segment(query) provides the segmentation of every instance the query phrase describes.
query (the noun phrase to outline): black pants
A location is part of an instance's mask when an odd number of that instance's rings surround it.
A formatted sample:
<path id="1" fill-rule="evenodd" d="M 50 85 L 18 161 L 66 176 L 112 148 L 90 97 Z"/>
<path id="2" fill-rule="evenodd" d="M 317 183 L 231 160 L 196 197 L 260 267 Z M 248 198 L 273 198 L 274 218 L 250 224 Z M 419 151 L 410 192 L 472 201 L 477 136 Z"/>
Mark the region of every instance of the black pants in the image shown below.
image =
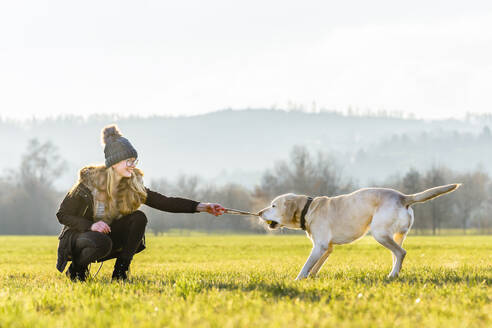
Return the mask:
<path id="1" fill-rule="evenodd" d="M 142 211 L 138 210 L 115 221 L 110 226 L 111 232 L 108 234 L 92 231 L 85 232 L 78 235 L 73 241 L 72 247 L 73 261 L 77 267 L 84 267 L 91 263 L 103 258 L 115 251 L 121 248 L 118 258 L 131 261 L 144 235 L 147 219 L 145 215 Z"/>

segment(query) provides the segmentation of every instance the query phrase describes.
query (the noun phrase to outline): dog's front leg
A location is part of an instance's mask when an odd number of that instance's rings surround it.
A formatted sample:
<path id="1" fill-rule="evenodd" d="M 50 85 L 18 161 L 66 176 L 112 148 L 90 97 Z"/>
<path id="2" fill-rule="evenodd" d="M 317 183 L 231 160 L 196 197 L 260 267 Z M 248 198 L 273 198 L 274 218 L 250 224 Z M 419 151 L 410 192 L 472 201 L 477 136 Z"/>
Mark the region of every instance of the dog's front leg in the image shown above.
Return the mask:
<path id="1" fill-rule="evenodd" d="M 309 274 L 311 278 L 312 277 L 315 277 L 323 265 L 326 260 L 333 250 L 333 246 L 332 243 L 329 243 L 329 246 L 320 258 L 318 262 L 314 265 Z"/>
<path id="2" fill-rule="evenodd" d="M 300 280 L 306 278 L 313 267 L 319 260 L 324 253 L 326 252 L 326 248 L 324 248 L 320 245 L 315 245 L 312 250 L 311 253 L 297 277 L 296 280 Z"/>

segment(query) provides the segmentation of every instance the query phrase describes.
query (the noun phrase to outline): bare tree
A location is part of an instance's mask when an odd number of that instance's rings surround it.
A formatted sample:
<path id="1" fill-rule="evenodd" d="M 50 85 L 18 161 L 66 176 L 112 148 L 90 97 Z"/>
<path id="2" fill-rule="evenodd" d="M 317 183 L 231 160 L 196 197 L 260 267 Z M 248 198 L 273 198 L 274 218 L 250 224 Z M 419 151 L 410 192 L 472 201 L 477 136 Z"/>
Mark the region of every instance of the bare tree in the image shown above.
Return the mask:
<path id="1" fill-rule="evenodd" d="M 423 203 L 423 208 L 428 210 L 432 224 L 432 234 L 435 235 L 441 228 L 442 222 L 450 215 L 451 205 L 449 197 L 443 197 L 424 204 Z M 446 169 L 442 167 L 432 167 L 426 174 L 423 180 L 424 184 L 424 189 L 446 184 L 447 181 L 446 176 Z"/>
<path id="2" fill-rule="evenodd" d="M 458 175 L 458 179 L 463 183 L 458 197 L 455 198 L 457 206 L 460 212 L 461 220 L 461 226 L 465 235 L 468 227 L 468 222 L 471 220 L 473 212 L 485 204 L 488 196 L 488 190 L 489 176 L 484 172 L 480 170 L 477 170 L 473 172 Z"/>
<path id="3" fill-rule="evenodd" d="M 52 187 L 54 182 L 66 169 L 66 162 L 62 160 L 55 145 L 49 141 L 41 144 L 38 139 L 29 139 L 27 150 L 23 155 L 19 173 L 19 182 L 22 183 L 25 188 L 29 189 L 41 185 L 48 187 Z"/>
<path id="4" fill-rule="evenodd" d="M 36 139 L 31 139 L 23 156 L 19 171 L 13 171 L 3 183 L 10 183 L 9 195 L 1 199 L 2 216 L 0 217 L 2 229 L 1 233 L 12 234 L 53 234 L 58 231 L 59 225 L 55 217 L 55 213 L 61 196 L 53 187 L 54 182 L 58 179 L 67 166 L 58 153 L 57 149 L 51 142 L 41 143 Z"/>
<path id="5" fill-rule="evenodd" d="M 269 199 L 283 193 L 291 192 L 316 196 L 334 195 L 348 191 L 352 188 L 352 181 L 344 181 L 341 169 L 334 159 L 334 158 L 327 154 L 318 152 L 314 160 L 305 146 L 296 146 L 291 150 L 289 161 L 280 161 L 276 163 L 273 169 L 266 171 L 262 178 L 260 185 L 255 188 L 255 196 L 265 199 Z"/>

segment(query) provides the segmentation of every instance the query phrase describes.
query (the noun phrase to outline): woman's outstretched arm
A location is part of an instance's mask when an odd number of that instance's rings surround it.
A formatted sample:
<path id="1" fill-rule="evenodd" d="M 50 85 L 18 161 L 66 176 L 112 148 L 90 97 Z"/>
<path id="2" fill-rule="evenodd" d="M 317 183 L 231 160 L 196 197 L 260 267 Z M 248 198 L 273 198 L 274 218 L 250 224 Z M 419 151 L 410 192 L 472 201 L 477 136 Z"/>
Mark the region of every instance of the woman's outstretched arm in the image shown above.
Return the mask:
<path id="1" fill-rule="evenodd" d="M 147 198 L 145 204 L 149 206 L 163 211 L 177 213 L 186 213 L 207 212 L 214 215 L 220 215 L 224 213 L 224 209 L 221 205 L 213 203 L 202 203 L 189 199 L 178 197 L 168 197 L 150 189 L 146 188 L 147 194 Z"/>

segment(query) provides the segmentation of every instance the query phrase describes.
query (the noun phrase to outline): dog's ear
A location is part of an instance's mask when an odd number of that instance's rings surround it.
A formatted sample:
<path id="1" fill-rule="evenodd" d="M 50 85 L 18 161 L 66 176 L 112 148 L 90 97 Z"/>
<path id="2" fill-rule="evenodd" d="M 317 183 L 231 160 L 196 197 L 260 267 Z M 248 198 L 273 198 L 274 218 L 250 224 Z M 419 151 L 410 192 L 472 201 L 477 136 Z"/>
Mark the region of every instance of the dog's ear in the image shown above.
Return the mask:
<path id="1" fill-rule="evenodd" d="M 284 207 L 285 209 L 284 214 L 285 212 L 285 217 L 291 219 L 293 222 L 295 219 L 296 214 L 298 207 L 298 203 L 295 198 L 291 198 L 293 199 L 286 199 L 284 203 Z"/>

